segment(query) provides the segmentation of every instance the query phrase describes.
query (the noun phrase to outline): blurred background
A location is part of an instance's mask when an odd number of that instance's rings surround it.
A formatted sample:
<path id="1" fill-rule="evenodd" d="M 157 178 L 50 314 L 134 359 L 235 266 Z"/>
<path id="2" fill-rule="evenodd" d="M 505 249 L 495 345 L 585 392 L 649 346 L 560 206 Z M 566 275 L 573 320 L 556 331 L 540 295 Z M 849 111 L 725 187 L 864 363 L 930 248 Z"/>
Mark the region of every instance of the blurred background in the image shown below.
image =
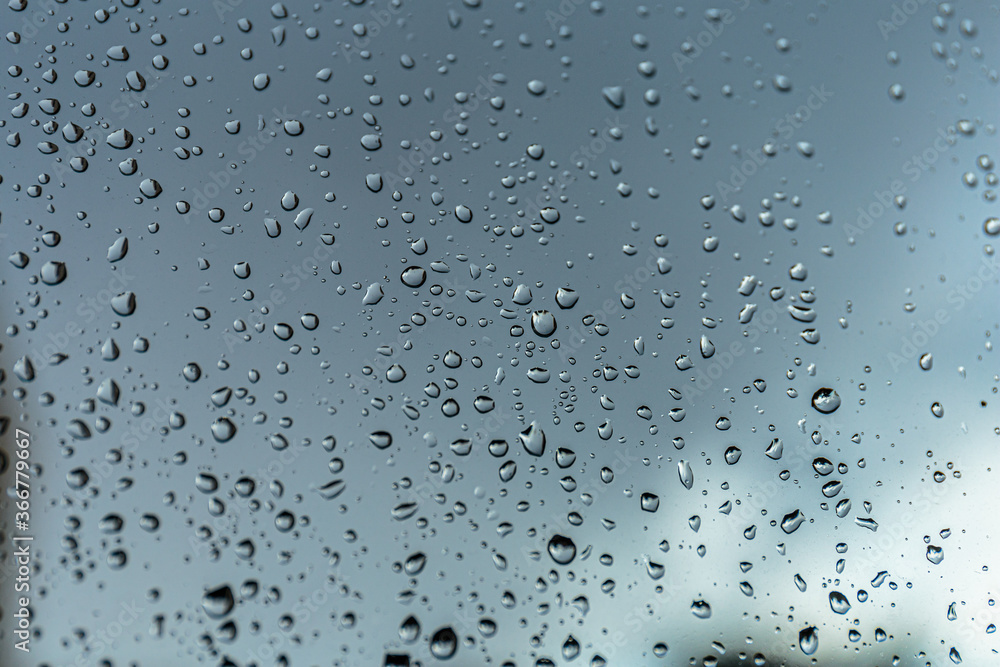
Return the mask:
<path id="1" fill-rule="evenodd" d="M 2 470 L 0 663 L 7 665 L 592 665 L 989 665 L 996 652 L 994 476 L 998 377 L 992 341 L 1000 320 L 996 171 L 1000 13 L 995 2 L 728 2 L 711 3 L 314 1 L 310 3 L 11 1 L 4 12 L 3 85 L 11 112 L 0 115 L 0 240 L 9 259 L 0 270 Z M 31 653 L 17 650 L 14 535 L 31 534 Z M 16 428 L 31 433 L 30 529 L 16 528 Z"/>

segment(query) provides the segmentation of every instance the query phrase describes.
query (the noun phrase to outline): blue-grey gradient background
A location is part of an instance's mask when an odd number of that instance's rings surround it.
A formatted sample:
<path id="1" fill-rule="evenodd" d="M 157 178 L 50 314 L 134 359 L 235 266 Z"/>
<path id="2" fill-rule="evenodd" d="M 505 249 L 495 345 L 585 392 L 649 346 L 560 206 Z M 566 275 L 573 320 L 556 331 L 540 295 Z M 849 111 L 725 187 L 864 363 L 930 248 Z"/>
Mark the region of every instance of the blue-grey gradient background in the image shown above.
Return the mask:
<path id="1" fill-rule="evenodd" d="M 4 485 L 11 489 L 14 428 L 32 432 L 33 629 L 30 655 L 13 650 L 12 494 L 3 499 L 2 665 L 278 665 L 382 665 L 387 653 L 432 666 L 431 636 L 446 625 L 458 635 L 454 664 L 562 664 L 568 635 L 580 645 L 574 664 L 749 664 L 944 665 L 953 648 L 968 665 L 995 661 L 996 520 L 998 275 L 987 219 L 996 217 L 999 13 L 995 2 L 732 2 L 641 5 L 629 2 L 239 2 L 13 2 L 2 11 L 5 111 L 0 118 L 0 242 L 10 259 L 0 270 Z M 556 533 L 576 542 L 575 561 L 557 565 L 545 547 Z M 228 584 L 235 608 L 219 619 L 202 595 Z M 843 405 L 829 416 L 809 405 L 819 388 L 835 388 Z M 546 434 L 545 452 L 536 459 L 518 439 L 533 422 Z M 557 331 L 547 338 L 531 329 L 535 310 L 553 313 Z M 802 655 L 798 633 L 814 625 L 820 640 L 815 655 Z M 120 316 L 108 299 L 133 292 L 135 313 Z M 235 437 L 219 443 L 211 426 L 223 417 L 237 427 Z M 426 283 L 410 288 L 400 275 L 414 265 L 426 270 Z M 797 508 L 806 521 L 790 535 L 777 524 Z M 67 279 L 49 286 L 46 262 L 64 262 Z M 134 138 L 129 148 L 113 148 L 108 137 L 125 128 Z M 409 615 L 421 625 L 412 644 L 398 630 Z M 416 552 L 427 558 L 418 575 L 399 566 Z M 830 610 L 834 590 L 852 603 L 843 616 Z M 641 511 L 642 493 L 660 496 L 656 513 Z M 576 290 L 573 308 L 556 303 L 559 288 Z M 694 471 L 690 490 L 677 477 L 680 460 Z M 779 461 L 763 454 L 774 437 L 784 442 Z M 113 263 L 108 250 L 123 238 L 129 250 Z M 837 478 L 844 490 L 827 499 L 820 489 Z M 818 476 L 817 456 L 843 468 Z M 556 462 L 559 447 L 576 453 L 566 469 Z M 709 619 L 691 613 L 697 599 L 711 605 Z M 928 562 L 928 544 L 943 548 L 943 562 Z M 509 460 L 517 471 L 506 483 L 497 471 Z M 743 456 L 730 466 L 723 453 L 735 444 Z M 510 444 L 502 457 L 489 452 L 494 439 Z M 391 446 L 376 448 L 376 432 L 392 434 Z M 479 396 L 492 398 L 493 411 L 476 411 Z"/>

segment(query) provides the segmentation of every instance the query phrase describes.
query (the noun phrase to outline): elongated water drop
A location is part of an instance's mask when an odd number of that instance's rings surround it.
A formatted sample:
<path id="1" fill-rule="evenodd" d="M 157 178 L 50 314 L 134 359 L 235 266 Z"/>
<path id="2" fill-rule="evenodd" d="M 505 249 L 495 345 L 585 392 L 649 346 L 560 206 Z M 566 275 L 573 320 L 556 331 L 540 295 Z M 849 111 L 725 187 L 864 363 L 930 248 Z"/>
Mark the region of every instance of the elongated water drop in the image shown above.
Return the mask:
<path id="1" fill-rule="evenodd" d="M 690 464 L 686 461 L 680 461 L 678 464 L 678 472 L 679 478 L 684 487 L 689 490 L 693 487 L 694 481 L 694 474 Z"/>

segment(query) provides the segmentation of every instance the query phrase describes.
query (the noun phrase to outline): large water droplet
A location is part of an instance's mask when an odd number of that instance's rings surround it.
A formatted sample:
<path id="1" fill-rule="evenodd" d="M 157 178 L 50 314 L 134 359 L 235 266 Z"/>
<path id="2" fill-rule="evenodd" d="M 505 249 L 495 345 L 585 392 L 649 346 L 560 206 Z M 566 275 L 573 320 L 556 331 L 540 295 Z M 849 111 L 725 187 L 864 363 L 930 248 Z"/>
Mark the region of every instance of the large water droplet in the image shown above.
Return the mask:
<path id="1" fill-rule="evenodd" d="M 576 552 L 576 545 L 570 538 L 557 534 L 552 537 L 549 542 L 547 548 L 550 557 L 558 564 L 563 565 L 567 565 L 575 558 Z"/>
<path id="2" fill-rule="evenodd" d="M 850 610 L 851 606 L 847 598 L 841 593 L 837 591 L 832 591 L 829 595 L 829 601 L 831 609 L 838 614 L 845 614 Z"/>
<path id="3" fill-rule="evenodd" d="M 512 480 L 516 473 L 517 468 L 516 463 L 512 460 L 507 460 L 499 469 L 499 476 L 501 480 L 506 483 Z"/>
<path id="4" fill-rule="evenodd" d="M 107 138 L 107 144 L 114 148 L 122 150 L 129 148 L 133 142 L 133 135 L 127 130 L 123 128 L 109 134 Z"/>
<path id="5" fill-rule="evenodd" d="M 804 521 L 806 517 L 797 509 L 783 517 L 780 524 L 781 528 L 786 534 L 790 534 L 796 531 Z"/>
<path id="6" fill-rule="evenodd" d="M 381 285 L 377 283 L 372 283 L 368 288 L 363 299 L 363 305 L 374 305 L 380 302 L 384 295 Z"/>
<path id="7" fill-rule="evenodd" d="M 538 335 L 542 337 L 549 337 L 556 331 L 556 321 L 553 314 L 546 310 L 537 310 L 532 313 L 531 318 L 531 326 L 533 331 Z"/>
<path id="8" fill-rule="evenodd" d="M 135 294 L 130 291 L 126 291 L 111 298 L 111 306 L 115 313 L 121 316 L 127 316 L 131 315 L 135 312 L 137 303 Z"/>
<path id="9" fill-rule="evenodd" d="M 451 627 L 446 626 L 435 631 L 430 640 L 430 651 L 433 656 L 440 660 L 447 660 L 454 656 L 458 648 L 458 639 L 454 631 Z"/>
<path id="10" fill-rule="evenodd" d="M 641 510 L 649 512 L 655 512 L 658 510 L 660 501 L 659 496 L 655 494 L 646 492 L 641 494 L 640 502 Z"/>
<path id="11" fill-rule="evenodd" d="M 678 472 L 679 478 L 684 487 L 689 490 L 693 487 L 694 479 L 694 474 L 690 464 L 686 461 L 680 461 L 678 464 Z"/>
<path id="12" fill-rule="evenodd" d="M 227 442 L 233 438 L 238 430 L 235 425 L 228 417 L 221 417 L 212 423 L 211 430 L 213 436 L 217 442 L 223 443 Z"/>
<path id="13" fill-rule="evenodd" d="M 560 308 L 565 309 L 570 309 L 578 302 L 579 296 L 576 291 L 568 288 L 559 288 L 556 293 L 556 301 Z"/>
<path id="14" fill-rule="evenodd" d="M 579 656 L 581 649 L 579 642 L 570 634 L 563 643 L 561 651 L 563 659 L 567 661 L 571 661 L 575 659 Z"/>
<path id="15" fill-rule="evenodd" d="M 404 564 L 404 571 L 410 576 L 415 576 L 421 573 L 427 562 L 427 557 L 425 553 L 421 552 L 415 552 L 407 558 Z"/>
<path id="16" fill-rule="evenodd" d="M 421 626 L 418 620 L 415 616 L 411 615 L 406 618 L 401 624 L 398 633 L 401 641 L 405 643 L 413 643 L 419 638 Z"/>
<path id="17" fill-rule="evenodd" d="M 840 407 L 841 403 L 841 399 L 835 390 L 828 388 L 820 388 L 814 394 L 812 398 L 812 406 L 821 413 L 826 414 L 832 413 Z"/>
<path id="18" fill-rule="evenodd" d="M 804 655 L 813 655 L 818 648 L 819 640 L 817 628 L 813 626 L 802 629 L 799 633 L 799 647 Z"/>
<path id="19" fill-rule="evenodd" d="M 413 288 L 417 288 L 424 284 L 427 275 L 426 270 L 418 266 L 412 266 L 404 270 L 401 275 L 400 278 L 404 285 Z"/>
<path id="20" fill-rule="evenodd" d="M 235 604 L 234 595 L 229 585 L 224 585 L 204 593 L 202 600 L 202 606 L 204 610 L 211 618 L 216 619 L 222 618 L 231 612 Z"/>
<path id="21" fill-rule="evenodd" d="M 48 261 L 41 267 L 40 275 L 42 282 L 51 286 L 57 285 L 63 282 L 67 276 L 66 266 L 63 262 L 53 261 Z"/>
<path id="22" fill-rule="evenodd" d="M 544 431 L 538 426 L 537 422 L 533 421 L 528 428 L 519 433 L 519 438 L 525 450 L 530 454 L 534 456 L 541 456 L 544 452 L 546 441 L 546 437 Z"/>
<path id="23" fill-rule="evenodd" d="M 707 619 L 711 617 L 712 611 L 709 603 L 703 600 L 696 600 L 692 602 L 691 609 L 692 614 L 698 618 Z"/>

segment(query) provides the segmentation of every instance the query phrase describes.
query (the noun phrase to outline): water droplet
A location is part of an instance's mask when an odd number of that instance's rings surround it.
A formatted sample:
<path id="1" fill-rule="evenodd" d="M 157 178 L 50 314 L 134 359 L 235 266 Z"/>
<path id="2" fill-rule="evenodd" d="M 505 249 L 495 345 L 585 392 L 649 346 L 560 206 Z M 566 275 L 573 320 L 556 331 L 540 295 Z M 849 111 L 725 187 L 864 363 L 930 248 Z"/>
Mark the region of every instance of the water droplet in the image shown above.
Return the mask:
<path id="1" fill-rule="evenodd" d="M 391 446 L 393 440 L 391 434 L 386 431 L 375 431 L 368 436 L 370 441 L 377 449 L 385 449 Z"/>
<path id="2" fill-rule="evenodd" d="M 712 611 L 709 603 L 703 600 L 694 600 L 691 605 L 691 611 L 694 616 L 701 619 L 707 619 L 711 617 Z"/>
<path id="3" fill-rule="evenodd" d="M 249 263 L 244 261 L 242 261 L 235 264 L 233 270 L 235 276 L 241 279 L 248 279 L 251 273 L 251 269 Z"/>
<path id="4" fill-rule="evenodd" d="M 425 566 L 427 561 L 427 556 L 422 552 L 415 552 L 407 558 L 404 564 L 404 569 L 408 576 L 415 576 L 421 573 Z"/>
<path id="5" fill-rule="evenodd" d="M 294 226 L 301 231 L 305 229 L 310 223 L 315 212 L 313 208 L 304 208 L 296 214 L 296 216 L 293 220 Z"/>
<path id="6" fill-rule="evenodd" d="M 563 643 L 561 652 L 564 660 L 571 661 L 575 659 L 579 656 L 581 649 L 579 642 L 570 634 Z"/>
<path id="7" fill-rule="evenodd" d="M 602 89 L 602 95 L 607 102 L 614 108 L 619 109 L 623 107 L 625 102 L 625 95 L 624 88 L 620 86 L 610 86 Z"/>
<path id="8" fill-rule="evenodd" d="M 401 641 L 405 643 L 413 643 L 419 638 L 421 626 L 416 616 L 410 615 L 401 624 L 398 633 Z"/>
<path id="9" fill-rule="evenodd" d="M 131 291 L 127 291 L 112 297 L 111 302 L 112 310 L 120 316 L 127 316 L 131 315 L 135 312 L 137 303 L 135 294 Z"/>
<path id="10" fill-rule="evenodd" d="M 16 377 L 23 382 L 29 382 L 35 379 L 36 373 L 34 365 L 30 358 L 25 356 L 18 359 L 13 366 L 13 371 Z"/>
<path id="11" fill-rule="evenodd" d="M 799 633 L 799 647 L 804 655 L 813 655 L 818 648 L 819 643 L 818 630 L 814 625 L 803 629 Z"/>
<path id="12" fill-rule="evenodd" d="M 778 438 L 774 438 L 769 444 L 765 451 L 765 455 L 773 460 L 777 460 L 781 459 L 783 452 L 783 444 L 782 440 Z"/>
<path id="13" fill-rule="evenodd" d="M 404 270 L 401 275 L 400 278 L 404 285 L 413 288 L 417 288 L 425 283 L 427 275 L 426 270 L 418 266 L 413 266 Z"/>
<path id="14" fill-rule="evenodd" d="M 826 414 L 832 413 L 840 407 L 841 403 L 841 399 L 835 390 L 828 388 L 821 388 L 814 393 L 812 400 L 812 406 L 821 413 Z"/>
<path id="15" fill-rule="evenodd" d="M 527 86 L 527 90 L 533 95 L 539 96 L 545 93 L 546 88 L 545 84 L 541 81 L 536 79 L 528 82 Z"/>
<path id="16" fill-rule="evenodd" d="M 403 502 L 398 504 L 391 510 L 391 514 L 394 519 L 398 521 L 403 521 L 413 516 L 419 508 L 418 503 L 410 501 L 412 502 Z"/>
<path id="17" fill-rule="evenodd" d="M 372 283 L 368 288 L 363 299 L 363 305 L 374 305 L 380 302 L 384 295 L 381 285 L 377 283 Z"/>
<path id="18" fill-rule="evenodd" d="M 140 184 L 139 188 L 141 193 L 146 197 L 152 199 L 158 197 L 162 192 L 162 188 L 158 181 L 151 179 L 144 179 Z"/>
<path id="19" fill-rule="evenodd" d="M 578 302 L 579 296 L 576 291 L 568 288 L 559 288 L 556 293 L 556 301 L 560 308 L 565 309 L 570 309 Z"/>
<path id="20" fill-rule="evenodd" d="M 559 467 L 564 469 L 573 465 L 576 460 L 576 455 L 573 450 L 566 448 L 558 448 L 556 454 L 556 462 Z"/>
<path id="21" fill-rule="evenodd" d="M 293 329 L 288 323 L 275 323 L 272 328 L 273 332 L 278 339 L 285 341 L 289 340 L 293 335 Z"/>
<path id="22" fill-rule="evenodd" d="M 531 326 L 533 331 L 538 335 L 542 337 L 550 337 L 556 331 L 556 321 L 554 315 L 546 310 L 537 310 L 532 313 L 531 318 Z"/>
<path id="23" fill-rule="evenodd" d="M 441 410 L 442 414 L 448 417 L 454 417 L 458 415 L 460 411 L 460 406 L 457 400 L 453 398 L 448 398 L 442 403 Z"/>
<path id="24" fill-rule="evenodd" d="M 107 258 L 109 262 L 116 262 L 124 258 L 128 251 L 128 239 L 125 237 L 120 237 L 108 248 Z"/>
<path id="25" fill-rule="evenodd" d="M 71 419 L 67 425 L 67 431 L 73 439 L 82 440 L 89 439 L 91 436 L 91 431 L 88 425 L 80 419 Z"/>
<path id="26" fill-rule="evenodd" d="M 224 617 L 232 611 L 235 605 L 235 599 L 231 588 L 227 585 L 224 585 L 204 593 L 202 600 L 202 607 L 206 613 L 210 618 L 217 619 Z"/>
<path id="27" fill-rule="evenodd" d="M 648 512 L 655 512 L 658 510 L 660 501 L 658 495 L 646 492 L 641 494 L 640 501 L 641 510 Z"/>
<path id="28" fill-rule="evenodd" d="M 530 454 L 537 457 L 543 455 L 546 442 L 546 437 L 544 432 L 538 425 L 536 421 L 532 421 L 528 428 L 518 434 L 519 439 L 525 450 Z"/>
<path id="29" fill-rule="evenodd" d="M 500 466 L 499 471 L 499 478 L 505 483 L 510 482 L 515 476 L 517 468 L 516 464 L 513 460 L 509 460 Z"/>
<path id="30" fill-rule="evenodd" d="M 451 658 L 456 654 L 458 647 L 458 639 L 452 627 L 446 626 L 435 631 L 431 637 L 430 642 L 430 651 L 433 656 L 440 660 L 446 660 Z"/>
<path id="31" fill-rule="evenodd" d="M 693 487 L 694 481 L 694 474 L 690 464 L 686 461 L 678 461 L 678 475 L 681 482 L 688 491 Z"/>
<path id="32" fill-rule="evenodd" d="M 531 290 L 527 285 L 519 284 L 515 289 L 511 299 L 512 302 L 518 305 L 529 305 L 533 298 Z"/>
<path id="33" fill-rule="evenodd" d="M 827 498 L 832 498 L 838 495 L 843 488 L 843 483 L 839 480 L 834 480 L 823 485 L 822 490 L 822 494 Z"/>
<path id="34" fill-rule="evenodd" d="M 53 261 L 48 261 L 41 267 L 40 275 L 42 282 L 51 286 L 57 285 L 63 282 L 67 276 L 66 266 L 63 262 Z"/>
<path id="35" fill-rule="evenodd" d="M 831 609 L 838 614 L 845 614 L 850 610 L 851 606 L 847 598 L 841 592 L 833 591 L 829 593 L 829 601 Z"/>
<path id="36" fill-rule="evenodd" d="M 576 545 L 570 538 L 557 534 L 552 537 L 549 542 L 547 548 L 549 554 L 553 561 L 561 565 L 567 565 L 575 558 L 576 552 Z"/>
<path id="37" fill-rule="evenodd" d="M 237 431 L 236 427 L 230 419 L 226 417 L 221 417 L 213 422 L 211 429 L 212 434 L 215 440 L 220 443 L 225 443 L 232 439 L 235 435 Z"/>
<path id="38" fill-rule="evenodd" d="M 781 528 L 786 534 L 790 534 L 796 531 L 805 520 L 804 515 L 797 509 L 783 517 L 780 524 Z"/>
<path id="39" fill-rule="evenodd" d="M 326 500 L 331 500 L 336 498 L 346 489 L 346 482 L 341 479 L 336 479 L 321 485 L 323 486 L 316 487 L 316 491 Z"/>
<path id="40" fill-rule="evenodd" d="M 129 148 L 133 142 L 133 135 L 126 129 L 122 128 L 109 134 L 106 140 L 107 144 L 112 147 L 121 150 Z"/>
<path id="41" fill-rule="evenodd" d="M 706 359 L 710 358 L 714 355 L 716 350 L 715 346 L 707 336 L 703 335 L 700 341 L 700 349 L 702 357 Z"/>

